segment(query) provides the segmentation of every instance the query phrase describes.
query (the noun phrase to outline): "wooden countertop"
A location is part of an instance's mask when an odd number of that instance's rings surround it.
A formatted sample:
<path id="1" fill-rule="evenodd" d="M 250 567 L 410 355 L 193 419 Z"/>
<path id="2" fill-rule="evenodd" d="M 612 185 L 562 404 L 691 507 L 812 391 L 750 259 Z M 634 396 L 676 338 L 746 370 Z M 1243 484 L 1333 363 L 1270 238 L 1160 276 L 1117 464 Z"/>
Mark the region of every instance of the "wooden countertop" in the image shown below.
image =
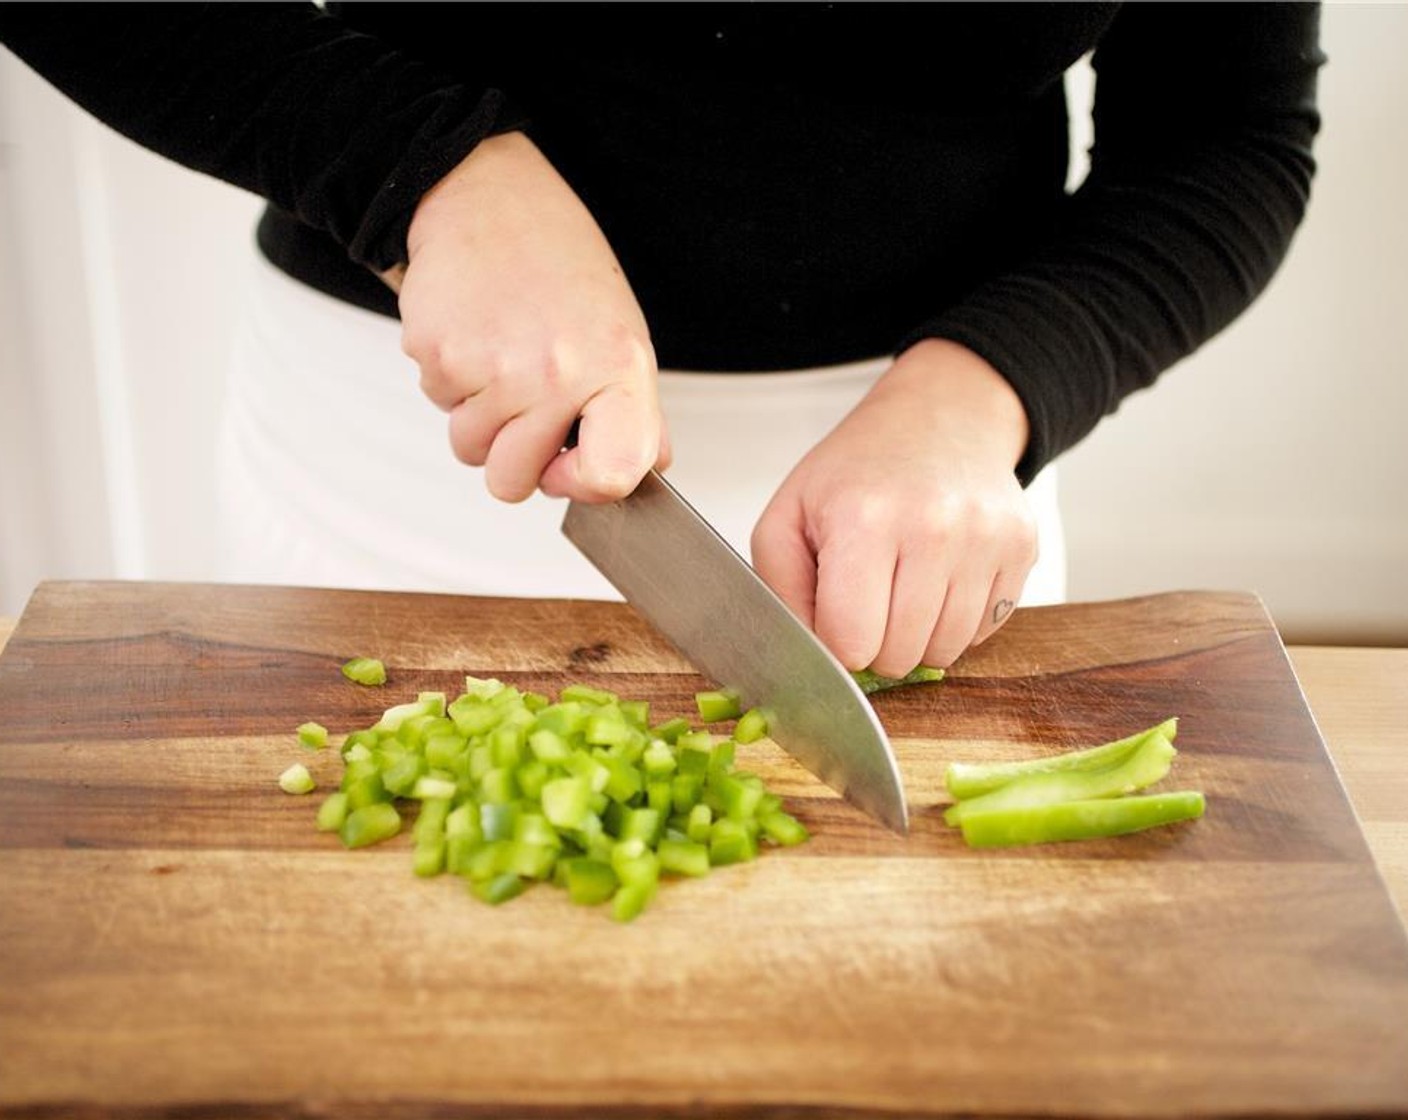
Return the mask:
<path id="1" fill-rule="evenodd" d="M 1361 823 L 1365 837 L 1401 917 L 1408 925 L 1408 648 L 1293 646 L 1287 648 L 1306 698 Z M 0 651 L 14 628 L 15 619 L 0 617 Z"/>

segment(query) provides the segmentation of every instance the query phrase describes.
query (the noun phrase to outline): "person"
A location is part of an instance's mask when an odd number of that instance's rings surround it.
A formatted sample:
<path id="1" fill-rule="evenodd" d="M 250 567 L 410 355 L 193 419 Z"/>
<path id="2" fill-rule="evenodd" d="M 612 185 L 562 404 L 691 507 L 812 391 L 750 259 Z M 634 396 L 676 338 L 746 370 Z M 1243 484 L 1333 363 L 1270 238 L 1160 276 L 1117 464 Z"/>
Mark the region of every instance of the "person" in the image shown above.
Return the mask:
<path id="1" fill-rule="evenodd" d="M 74 101 L 142 146 L 266 198 L 248 310 L 221 436 L 226 557 L 232 577 L 505 594 L 611 594 L 557 531 L 564 499 L 617 500 L 659 467 L 849 667 L 897 675 L 921 662 L 945 666 L 1000 627 L 1015 604 L 1059 600 L 1065 576 L 1051 465 L 1104 417 L 1243 313 L 1281 265 L 1308 206 L 1318 130 L 1319 10 L 1316 4 L 303 4 L 3 5 L 0 41 Z M 1097 77 L 1089 174 L 1071 192 L 1064 74 L 1089 54 Z"/>

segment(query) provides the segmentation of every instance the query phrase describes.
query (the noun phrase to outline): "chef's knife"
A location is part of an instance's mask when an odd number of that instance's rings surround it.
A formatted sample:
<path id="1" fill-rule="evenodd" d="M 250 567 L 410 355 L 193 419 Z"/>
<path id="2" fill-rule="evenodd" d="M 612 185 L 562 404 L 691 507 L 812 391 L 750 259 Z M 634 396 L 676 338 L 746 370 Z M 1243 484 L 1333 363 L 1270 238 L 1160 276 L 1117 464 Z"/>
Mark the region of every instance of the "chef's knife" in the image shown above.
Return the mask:
<path id="1" fill-rule="evenodd" d="M 570 501 L 561 530 L 622 594 L 626 601 L 663 634 L 696 668 L 768 715 L 770 737 L 822 781 L 899 833 L 908 832 L 907 806 L 897 763 L 881 723 L 853 677 L 714 528 L 658 473 L 651 470 L 628 498 L 600 505 Z"/>

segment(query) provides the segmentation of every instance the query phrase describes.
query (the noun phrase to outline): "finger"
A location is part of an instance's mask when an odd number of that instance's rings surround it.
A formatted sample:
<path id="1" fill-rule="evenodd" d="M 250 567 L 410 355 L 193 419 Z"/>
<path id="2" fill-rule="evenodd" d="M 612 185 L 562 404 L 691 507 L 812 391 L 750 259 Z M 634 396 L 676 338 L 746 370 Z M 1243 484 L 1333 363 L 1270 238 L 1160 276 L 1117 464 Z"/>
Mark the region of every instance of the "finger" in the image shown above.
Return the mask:
<path id="1" fill-rule="evenodd" d="M 813 627 L 816 586 L 816 559 L 806 539 L 800 507 L 783 502 L 772 502 L 765 510 L 751 536 L 750 547 L 753 566 L 760 576 L 807 627 Z"/>
<path id="2" fill-rule="evenodd" d="M 965 573 L 956 575 L 950 582 L 944 604 L 922 658 L 924 664 L 942 668 L 950 667 L 972 643 L 983 620 L 983 613 L 993 586 L 993 578 L 989 575 L 975 575 L 970 567 Z"/>
<path id="3" fill-rule="evenodd" d="M 1025 583 L 1037 559 L 1036 535 L 1033 528 L 1030 534 L 1017 538 L 993 582 L 979 627 L 972 644 L 978 645 L 985 641 L 1007 622 L 1020 602 Z"/>
<path id="4" fill-rule="evenodd" d="M 881 646 L 871 666 L 878 674 L 900 678 L 925 661 L 925 655 L 943 609 L 949 582 L 949 571 L 939 546 L 935 545 L 901 554 L 896 568 L 888 618 Z"/>
<path id="5" fill-rule="evenodd" d="M 494 406 L 488 394 L 483 393 L 460 400 L 449 412 L 449 436 L 452 449 L 457 459 L 471 466 L 482 467 L 487 460 L 490 448 L 498 432 L 509 416 Z"/>
<path id="6" fill-rule="evenodd" d="M 868 532 L 862 522 L 817 543 L 817 585 L 815 599 L 815 632 L 847 669 L 856 670 L 870 666 L 880 649 L 886 627 L 898 552 L 887 534 Z"/>
<path id="7" fill-rule="evenodd" d="M 546 469 L 560 454 L 572 417 L 559 414 L 552 409 L 537 408 L 511 418 L 500 427 L 494 437 L 485 461 L 485 484 L 491 495 L 500 500 L 517 503 L 525 500 L 535 492 Z"/>
<path id="8" fill-rule="evenodd" d="M 586 501 L 612 501 L 630 494 L 660 455 L 661 422 L 654 390 L 614 383 L 593 396 L 582 408 L 578 442 L 575 448 L 556 456 L 542 473 L 540 484 L 546 493 Z"/>
<path id="9" fill-rule="evenodd" d="M 654 468 L 658 471 L 664 472 L 671 464 L 673 459 L 673 451 L 669 433 L 668 424 L 662 413 L 660 419 L 659 442 L 659 448 Z"/>
<path id="10" fill-rule="evenodd" d="M 423 394 L 443 411 L 450 412 L 464 399 L 483 389 L 491 379 L 482 375 L 491 370 L 493 363 L 479 352 L 453 347 L 447 340 L 450 336 L 446 329 L 434 322 L 421 321 L 414 333 L 410 326 L 403 325 L 402 350 L 418 367 L 420 388 Z"/>

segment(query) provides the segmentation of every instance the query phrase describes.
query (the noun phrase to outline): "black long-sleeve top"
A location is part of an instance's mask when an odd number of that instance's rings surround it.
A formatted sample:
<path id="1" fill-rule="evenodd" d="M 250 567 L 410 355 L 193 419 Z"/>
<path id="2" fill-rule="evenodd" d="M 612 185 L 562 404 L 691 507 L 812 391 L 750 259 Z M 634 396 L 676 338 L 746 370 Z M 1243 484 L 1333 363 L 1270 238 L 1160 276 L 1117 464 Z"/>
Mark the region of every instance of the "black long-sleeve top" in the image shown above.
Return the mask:
<path id="1" fill-rule="evenodd" d="M 923 337 L 949 337 L 987 358 L 1017 389 L 1032 424 L 1023 480 L 1090 431 L 1101 417 L 1238 316 L 1264 287 L 1285 256 L 1308 202 L 1318 130 L 1319 6 L 1307 3 L 753 4 L 442 3 L 0 4 L 0 41 L 88 111 L 148 148 L 268 199 L 257 242 L 274 264 L 323 292 L 394 317 L 396 298 L 374 275 L 405 260 L 405 236 L 417 199 L 488 134 L 525 129 L 585 201 L 613 246 L 643 308 L 662 367 L 749 371 L 817 366 L 898 352 Z M 1091 50 L 1097 79 L 1091 171 L 1076 193 L 1066 193 L 1069 134 L 1062 74 Z"/>

